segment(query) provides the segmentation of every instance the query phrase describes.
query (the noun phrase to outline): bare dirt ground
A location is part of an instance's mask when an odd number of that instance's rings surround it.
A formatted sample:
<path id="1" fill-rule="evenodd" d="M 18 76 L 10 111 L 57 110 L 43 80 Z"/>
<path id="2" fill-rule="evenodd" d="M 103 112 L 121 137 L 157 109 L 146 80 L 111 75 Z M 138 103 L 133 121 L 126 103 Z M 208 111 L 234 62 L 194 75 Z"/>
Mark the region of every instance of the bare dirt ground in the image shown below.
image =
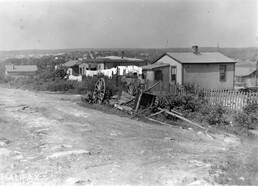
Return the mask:
<path id="1" fill-rule="evenodd" d="M 98 111 L 82 107 L 76 104 L 81 98 L 77 95 L 65 95 L 26 91 L 15 89 L 0 88 L 0 185 L 128 185 L 214 185 L 213 175 L 209 171 L 213 163 L 225 159 L 230 151 L 238 149 L 241 144 L 239 138 L 222 135 L 207 134 L 204 132 L 182 129 L 171 126 L 166 126 L 142 122 L 123 117 L 108 114 Z"/>

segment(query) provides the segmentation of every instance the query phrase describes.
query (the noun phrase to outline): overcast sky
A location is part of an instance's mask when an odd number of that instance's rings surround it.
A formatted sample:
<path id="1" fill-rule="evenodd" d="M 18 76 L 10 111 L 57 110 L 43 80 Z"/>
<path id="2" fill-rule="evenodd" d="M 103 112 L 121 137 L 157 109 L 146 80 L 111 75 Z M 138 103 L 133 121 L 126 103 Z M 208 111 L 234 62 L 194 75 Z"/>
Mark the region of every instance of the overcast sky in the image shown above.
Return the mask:
<path id="1" fill-rule="evenodd" d="M 216 47 L 218 42 L 221 47 L 251 47 L 256 46 L 257 28 L 257 0 L 156 0 L 137 0 L 133 1 L 125 0 L 68 0 L 64 1 L 58 0 L 41 0 L 37 1 L 9 0 L 0 0 L 0 50 L 29 49 L 47 49 L 70 48 L 165 48 L 168 40 L 168 47 L 190 47 L 195 44 L 203 47 L 207 46 Z"/>

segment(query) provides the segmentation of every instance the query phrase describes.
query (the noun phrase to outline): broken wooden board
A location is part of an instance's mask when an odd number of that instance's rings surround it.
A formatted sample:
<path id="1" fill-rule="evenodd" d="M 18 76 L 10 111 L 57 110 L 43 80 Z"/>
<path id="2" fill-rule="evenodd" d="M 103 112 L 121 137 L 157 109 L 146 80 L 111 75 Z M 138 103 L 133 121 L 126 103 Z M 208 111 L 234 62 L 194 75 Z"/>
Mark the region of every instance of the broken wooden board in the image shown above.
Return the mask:
<path id="1" fill-rule="evenodd" d="M 138 110 L 140 105 L 140 102 L 142 94 L 142 90 L 139 90 L 138 97 L 137 95 L 137 100 L 135 104 L 135 112 L 136 114 Z"/>
<path id="2" fill-rule="evenodd" d="M 134 99 L 135 101 L 135 97 L 125 102 L 120 104 L 121 105 L 125 105 L 133 101 Z"/>
<path id="3" fill-rule="evenodd" d="M 183 115 L 183 114 L 179 112 L 172 109 L 172 110 L 169 111 L 172 112 L 181 116 Z"/>
<path id="4" fill-rule="evenodd" d="M 172 125 L 161 121 L 159 121 L 145 116 L 143 117 L 146 118 L 148 120 L 159 123 L 163 125 Z"/>
<path id="5" fill-rule="evenodd" d="M 158 110 L 166 112 L 166 113 L 176 117 L 185 121 L 196 126 L 200 128 L 205 129 L 205 128 L 187 119 L 177 114 L 171 112 L 165 109 L 158 108 Z"/>
<path id="6" fill-rule="evenodd" d="M 149 91 L 161 83 L 161 80 L 159 81 L 152 86 L 145 90 L 145 92 L 148 92 Z"/>
<path id="7" fill-rule="evenodd" d="M 155 113 L 150 115 L 149 117 L 152 117 L 159 114 L 163 113 L 165 111 L 161 110 L 163 111 L 159 111 Z"/>
<path id="8" fill-rule="evenodd" d="M 114 108 L 115 107 L 120 110 L 128 112 L 131 112 L 133 109 L 131 107 L 124 105 L 114 104 Z"/>
<path id="9" fill-rule="evenodd" d="M 130 101 L 135 99 L 135 97 L 129 94 L 124 91 L 123 90 L 119 100 L 119 104 L 121 105 L 130 102 L 128 101 L 132 102 Z"/>

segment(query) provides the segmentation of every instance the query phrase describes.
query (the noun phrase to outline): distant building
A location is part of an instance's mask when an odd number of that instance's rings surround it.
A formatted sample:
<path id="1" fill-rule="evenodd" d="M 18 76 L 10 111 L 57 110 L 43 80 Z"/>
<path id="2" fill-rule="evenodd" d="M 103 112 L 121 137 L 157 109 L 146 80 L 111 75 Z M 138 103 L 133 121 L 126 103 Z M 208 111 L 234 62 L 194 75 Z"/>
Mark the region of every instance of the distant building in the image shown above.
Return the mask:
<path id="1" fill-rule="evenodd" d="M 79 75 L 83 75 L 87 74 L 84 72 L 87 70 L 95 71 L 100 70 L 112 69 L 110 68 L 121 66 L 139 66 L 137 67 L 143 66 L 147 64 L 147 61 L 145 60 L 133 58 L 124 58 L 117 56 L 109 56 L 105 57 L 101 57 L 94 59 L 75 60 L 71 60 L 63 64 L 59 65 L 59 66 L 68 68 L 68 73 L 75 76 Z"/>
<path id="2" fill-rule="evenodd" d="M 67 73 L 70 75 L 78 76 L 79 74 L 79 64 L 80 60 L 71 60 L 67 62 L 60 65 L 58 66 L 61 67 L 68 68 Z"/>
<path id="3" fill-rule="evenodd" d="M 193 52 L 167 52 L 163 54 L 155 60 L 153 64 L 142 67 L 145 78 L 153 81 L 161 80 L 166 82 L 182 84 L 193 83 L 197 85 L 201 88 L 210 89 L 233 89 L 234 87 L 235 61 L 218 52 L 198 52 L 198 46 L 192 46 Z"/>
<path id="4" fill-rule="evenodd" d="M 126 67 L 132 67 L 132 71 L 139 71 L 138 67 L 142 66 L 147 64 L 147 61 L 145 60 L 133 58 L 129 58 L 116 56 L 109 56 L 105 57 L 100 57 L 93 59 L 75 60 L 71 60 L 63 64 L 56 66 L 55 69 L 61 68 L 63 67 L 67 68 L 68 79 L 74 80 L 78 80 L 79 77 L 79 81 L 82 79 L 81 76 L 84 75 L 88 76 L 89 74 L 92 75 L 100 73 L 104 73 L 104 75 L 108 75 L 109 77 L 113 75 L 114 75 L 114 68 L 121 67 L 121 66 Z M 125 73 L 119 72 L 119 76 L 120 75 Z M 116 73 L 118 73 L 117 70 Z"/>
<path id="5" fill-rule="evenodd" d="M 5 65 L 5 75 L 7 75 L 15 77 L 22 77 L 30 75 L 34 75 L 38 70 L 37 66 L 35 65 Z"/>
<path id="6" fill-rule="evenodd" d="M 235 78 L 235 82 L 236 86 L 241 87 L 252 87 L 256 86 L 256 74 L 257 72 L 256 67 L 236 67 Z"/>

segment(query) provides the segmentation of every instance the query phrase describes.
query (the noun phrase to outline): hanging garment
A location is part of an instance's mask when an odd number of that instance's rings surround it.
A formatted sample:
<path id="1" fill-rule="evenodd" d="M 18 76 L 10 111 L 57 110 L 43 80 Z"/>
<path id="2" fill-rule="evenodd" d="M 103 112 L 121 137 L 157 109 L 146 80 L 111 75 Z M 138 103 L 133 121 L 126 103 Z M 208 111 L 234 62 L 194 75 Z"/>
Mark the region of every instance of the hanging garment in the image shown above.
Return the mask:
<path id="1" fill-rule="evenodd" d="M 126 68 L 128 67 L 124 66 L 118 66 L 119 70 L 119 75 L 124 75 L 126 72 Z"/>
<path id="2" fill-rule="evenodd" d="M 88 76 L 93 76 L 98 74 L 100 72 L 98 71 L 85 70 L 85 75 Z"/>
<path id="3" fill-rule="evenodd" d="M 71 80 L 73 80 L 81 82 L 82 80 L 82 76 L 81 75 L 79 76 L 69 75 L 68 79 Z"/>

